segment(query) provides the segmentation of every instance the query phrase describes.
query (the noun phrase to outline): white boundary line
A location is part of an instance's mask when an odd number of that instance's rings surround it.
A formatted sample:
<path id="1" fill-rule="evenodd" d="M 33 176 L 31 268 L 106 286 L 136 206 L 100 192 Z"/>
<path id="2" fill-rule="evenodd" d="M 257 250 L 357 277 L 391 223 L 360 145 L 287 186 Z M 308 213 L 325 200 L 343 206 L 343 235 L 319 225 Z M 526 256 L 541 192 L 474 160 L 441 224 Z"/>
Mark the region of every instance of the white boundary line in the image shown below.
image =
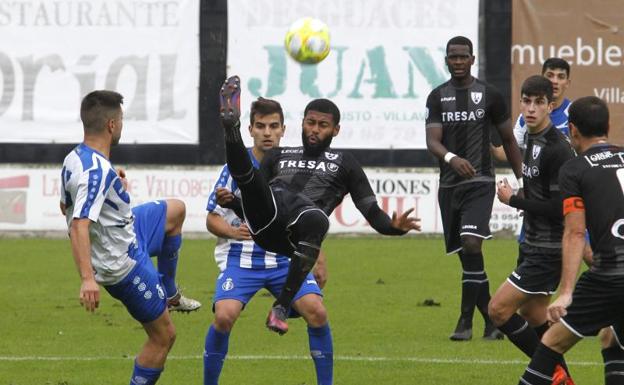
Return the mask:
<path id="1" fill-rule="evenodd" d="M 484 365 L 509 365 L 528 364 L 528 360 L 506 360 L 472 359 L 438 358 L 416 357 L 376 357 L 354 356 L 334 356 L 334 361 L 371 362 L 409 362 L 429 364 L 461 364 Z M 135 357 L 111 356 L 94 356 L 90 357 L 62 356 L 0 356 L 0 362 L 39 361 L 94 361 L 117 360 L 133 360 Z M 268 355 L 228 355 L 226 360 L 257 361 L 268 361 L 275 360 L 279 361 L 302 360 L 310 360 L 310 356 L 290 356 Z M 568 361 L 567 364 L 573 366 L 603 366 L 604 362 L 584 361 Z M 167 358 L 169 360 L 198 360 L 202 359 L 202 355 L 182 356 L 176 356 L 174 355 Z"/>

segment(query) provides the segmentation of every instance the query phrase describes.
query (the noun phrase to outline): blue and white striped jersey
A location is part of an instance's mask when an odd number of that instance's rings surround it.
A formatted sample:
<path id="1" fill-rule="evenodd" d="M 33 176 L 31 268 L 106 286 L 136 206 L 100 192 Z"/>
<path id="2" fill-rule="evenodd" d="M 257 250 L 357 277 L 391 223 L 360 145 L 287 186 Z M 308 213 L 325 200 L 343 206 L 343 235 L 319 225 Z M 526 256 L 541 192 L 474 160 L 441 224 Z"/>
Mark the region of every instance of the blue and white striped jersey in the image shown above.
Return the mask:
<path id="1" fill-rule="evenodd" d="M 271 252 L 266 251 L 251 240 L 241 241 L 233 239 L 218 238 L 215 250 L 215 259 L 218 266 L 222 272 L 228 266 L 234 266 L 244 268 L 260 270 L 287 266 L 289 262 L 288 257 Z M 238 227 L 241 223 L 241 219 L 235 214 L 233 210 L 221 207 L 217 204 L 215 192 L 218 187 L 224 187 L 231 191 L 235 195 L 240 198 L 240 191 L 230 174 L 226 164 L 222 170 L 208 199 L 207 207 L 207 211 L 221 216 L 233 227 Z M 250 149 L 248 151 L 254 167 L 259 169 L 259 164 Z"/>
<path id="2" fill-rule="evenodd" d="M 66 206 L 66 222 L 69 229 L 74 218 L 87 218 L 94 222 L 90 225 L 91 261 L 97 282 L 106 285 L 111 285 L 120 281 L 128 274 L 136 263 L 127 253 L 137 248 L 136 238 L 133 226 L 134 218 L 130 206 L 130 198 L 110 161 L 102 154 L 82 143 L 73 149 L 64 159 L 61 178 L 61 202 Z"/>
<path id="3" fill-rule="evenodd" d="M 572 102 L 565 97 L 563 103 L 557 108 L 550 113 L 551 123 L 567 137 L 569 137 L 568 117 L 569 113 L 568 111 Z M 514 135 L 518 144 L 521 149 L 525 149 L 527 144 L 527 130 L 526 123 L 521 113 L 520 114 L 513 129 Z"/>

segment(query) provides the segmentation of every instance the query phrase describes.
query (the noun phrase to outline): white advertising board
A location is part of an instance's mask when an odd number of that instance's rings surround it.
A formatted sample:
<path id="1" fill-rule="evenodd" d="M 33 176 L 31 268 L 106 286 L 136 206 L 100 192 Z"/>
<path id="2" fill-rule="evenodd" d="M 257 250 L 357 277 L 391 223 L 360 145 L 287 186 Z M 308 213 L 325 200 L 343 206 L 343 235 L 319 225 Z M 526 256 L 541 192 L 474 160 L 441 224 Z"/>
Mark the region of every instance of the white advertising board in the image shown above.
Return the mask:
<path id="1" fill-rule="evenodd" d="M 171 143 L 198 144 L 199 26 L 199 0 L 163 0 L 141 1 L 95 0 L 85 1 L 71 0 L 39 1 L 0 1 L 0 142 L 21 142 L 44 143 L 79 142 L 82 138 L 79 110 L 81 98 L 94 89 L 106 89 L 118 91 L 124 95 L 125 127 L 121 143 Z"/>

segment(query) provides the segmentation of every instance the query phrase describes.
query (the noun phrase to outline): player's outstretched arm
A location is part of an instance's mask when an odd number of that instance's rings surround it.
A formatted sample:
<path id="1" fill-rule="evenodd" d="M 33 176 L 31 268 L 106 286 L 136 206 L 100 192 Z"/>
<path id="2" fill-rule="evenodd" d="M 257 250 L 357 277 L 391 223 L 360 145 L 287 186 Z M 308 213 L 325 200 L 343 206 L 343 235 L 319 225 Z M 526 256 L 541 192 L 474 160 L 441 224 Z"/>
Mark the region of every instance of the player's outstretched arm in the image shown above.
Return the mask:
<path id="1" fill-rule="evenodd" d="M 81 278 L 81 286 L 79 295 L 80 303 L 84 306 L 87 311 L 93 312 L 99 305 L 100 298 L 99 287 L 95 279 L 91 262 L 91 251 L 89 233 L 89 228 L 91 224 L 91 220 L 87 218 L 74 218 L 71 225 L 70 236 L 73 256 Z"/>

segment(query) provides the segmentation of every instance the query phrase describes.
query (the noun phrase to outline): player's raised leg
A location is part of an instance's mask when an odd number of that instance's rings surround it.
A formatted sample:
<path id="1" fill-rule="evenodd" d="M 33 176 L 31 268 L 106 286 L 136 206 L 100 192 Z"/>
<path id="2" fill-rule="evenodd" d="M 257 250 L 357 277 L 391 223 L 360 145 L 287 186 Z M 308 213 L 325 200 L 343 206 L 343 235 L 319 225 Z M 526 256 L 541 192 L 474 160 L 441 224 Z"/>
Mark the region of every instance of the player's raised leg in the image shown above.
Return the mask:
<path id="1" fill-rule="evenodd" d="M 220 92 L 220 117 L 224 132 L 226 152 L 226 161 L 232 177 L 237 183 L 240 190 L 245 211 L 245 218 L 252 229 L 260 229 L 266 226 L 275 215 L 276 210 L 270 188 L 260 172 L 254 168 L 251 160 L 242 140 L 240 132 L 240 80 L 238 76 L 232 76 L 225 80 Z"/>

